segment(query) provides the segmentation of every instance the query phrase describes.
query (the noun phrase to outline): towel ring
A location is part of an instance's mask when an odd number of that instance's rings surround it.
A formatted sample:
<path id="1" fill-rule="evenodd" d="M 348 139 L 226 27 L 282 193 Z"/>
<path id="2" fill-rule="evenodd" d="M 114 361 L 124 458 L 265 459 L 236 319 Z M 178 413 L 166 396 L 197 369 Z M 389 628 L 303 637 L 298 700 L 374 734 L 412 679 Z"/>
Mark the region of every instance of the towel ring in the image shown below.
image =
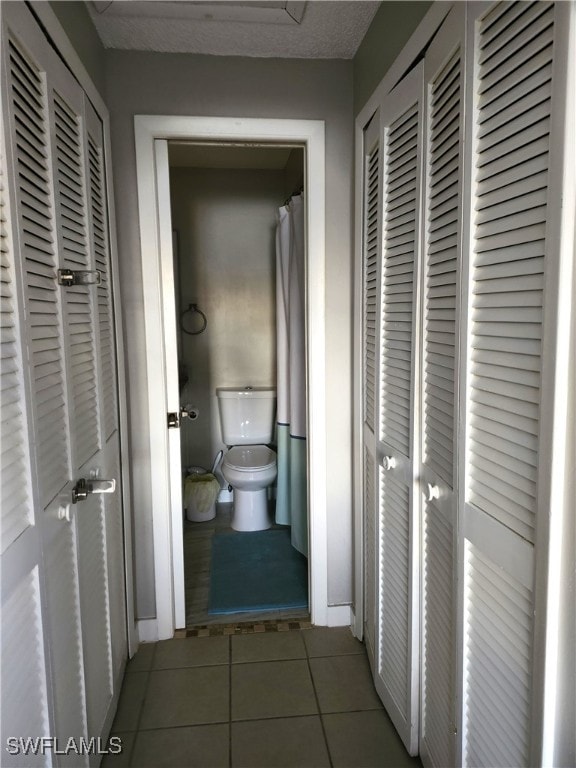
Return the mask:
<path id="1" fill-rule="evenodd" d="M 182 331 L 190 335 L 198 335 L 205 331 L 207 324 L 207 319 L 205 314 L 198 308 L 197 304 L 194 303 L 189 305 L 187 309 L 182 312 L 180 316 L 180 326 Z M 185 327 L 185 317 L 189 314 L 193 315 L 197 314 L 201 316 L 202 320 L 202 326 L 197 330 L 190 330 Z"/>

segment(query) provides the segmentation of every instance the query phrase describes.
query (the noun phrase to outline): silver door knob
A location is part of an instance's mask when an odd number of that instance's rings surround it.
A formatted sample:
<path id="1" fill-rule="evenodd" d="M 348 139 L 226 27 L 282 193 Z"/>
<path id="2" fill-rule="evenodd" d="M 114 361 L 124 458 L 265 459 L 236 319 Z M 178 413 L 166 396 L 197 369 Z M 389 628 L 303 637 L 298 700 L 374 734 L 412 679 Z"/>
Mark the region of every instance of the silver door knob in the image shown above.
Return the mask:
<path id="1" fill-rule="evenodd" d="M 88 495 L 96 493 L 113 493 L 116 488 L 116 479 L 107 480 L 91 479 L 89 483 L 85 478 L 80 478 L 76 483 L 72 490 L 72 503 L 74 504 L 86 500 Z"/>
<path id="2" fill-rule="evenodd" d="M 428 501 L 432 501 L 434 499 L 439 499 L 440 495 L 440 489 L 438 485 L 433 485 L 427 482 L 428 492 Z"/>

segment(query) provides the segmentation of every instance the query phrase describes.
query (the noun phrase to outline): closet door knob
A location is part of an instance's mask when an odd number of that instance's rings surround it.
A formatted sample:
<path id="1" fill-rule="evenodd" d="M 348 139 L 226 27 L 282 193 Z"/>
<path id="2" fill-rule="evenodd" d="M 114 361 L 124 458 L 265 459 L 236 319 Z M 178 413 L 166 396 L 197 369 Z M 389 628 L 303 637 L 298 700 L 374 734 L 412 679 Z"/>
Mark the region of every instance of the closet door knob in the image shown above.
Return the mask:
<path id="1" fill-rule="evenodd" d="M 438 485 L 433 485 L 427 482 L 428 490 L 428 501 L 432 501 L 434 499 L 439 499 L 440 495 L 440 490 Z"/>
<path id="2" fill-rule="evenodd" d="M 384 469 L 388 471 L 395 468 L 397 463 L 395 457 L 387 456 L 385 456 L 382 462 Z"/>

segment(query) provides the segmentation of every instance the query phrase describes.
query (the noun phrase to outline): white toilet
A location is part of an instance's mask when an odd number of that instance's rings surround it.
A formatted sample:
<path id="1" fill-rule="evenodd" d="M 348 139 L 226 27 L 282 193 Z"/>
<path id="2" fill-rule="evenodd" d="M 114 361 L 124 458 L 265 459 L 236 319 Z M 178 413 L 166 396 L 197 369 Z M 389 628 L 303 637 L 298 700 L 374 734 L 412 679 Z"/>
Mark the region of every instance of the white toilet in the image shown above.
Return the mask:
<path id="1" fill-rule="evenodd" d="M 252 531 L 265 530 L 271 526 L 267 500 L 267 488 L 275 481 L 277 474 L 276 453 L 267 446 L 273 438 L 276 396 L 275 388 L 245 387 L 244 389 L 232 388 L 217 388 L 217 393 L 223 441 L 230 448 L 224 455 L 221 467 L 222 474 L 233 490 L 234 496 L 231 526 L 238 531 Z"/>

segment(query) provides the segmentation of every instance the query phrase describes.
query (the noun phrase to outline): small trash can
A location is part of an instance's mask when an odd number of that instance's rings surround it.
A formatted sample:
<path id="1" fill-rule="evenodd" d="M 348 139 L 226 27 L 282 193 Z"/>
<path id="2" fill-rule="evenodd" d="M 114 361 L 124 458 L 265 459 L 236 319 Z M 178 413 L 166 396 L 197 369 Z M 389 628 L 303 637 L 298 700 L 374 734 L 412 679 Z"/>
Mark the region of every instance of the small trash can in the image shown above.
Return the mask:
<path id="1" fill-rule="evenodd" d="M 213 474 L 206 472 L 203 473 L 195 472 L 186 477 L 184 481 L 184 503 L 186 510 L 186 515 L 188 520 L 194 522 L 203 522 L 208 521 L 214 518 L 216 514 L 216 502 L 220 488 L 219 482 Z"/>

